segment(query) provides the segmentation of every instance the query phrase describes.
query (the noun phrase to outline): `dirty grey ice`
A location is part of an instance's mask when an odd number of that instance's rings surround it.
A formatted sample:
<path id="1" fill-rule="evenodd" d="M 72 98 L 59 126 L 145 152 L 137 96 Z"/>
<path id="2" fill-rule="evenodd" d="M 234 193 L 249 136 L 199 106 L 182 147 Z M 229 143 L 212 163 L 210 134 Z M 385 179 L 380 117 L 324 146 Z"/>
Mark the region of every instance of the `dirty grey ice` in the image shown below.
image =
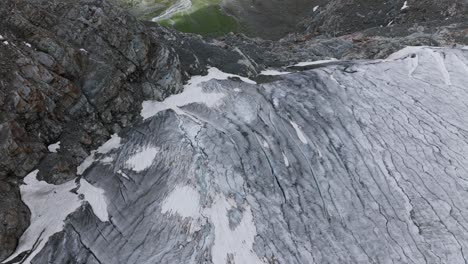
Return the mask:
<path id="1" fill-rule="evenodd" d="M 259 84 L 244 78 L 233 78 L 212 67 L 208 76 L 193 76 L 183 93 L 170 96 L 163 102 L 145 101 L 141 114 L 145 121 L 120 138 L 116 134 L 78 167 L 81 179 L 56 186 L 35 180 L 36 171 L 27 176 L 21 190 L 22 198 L 32 210 L 32 221 L 12 259 L 23 251 L 32 251 L 23 258 L 32 263 L 65 263 L 73 257 L 78 263 L 410 263 L 466 263 L 468 258 L 468 89 L 468 50 L 409 47 L 383 60 L 351 62 L 339 61 L 309 65 L 309 70 L 289 74 L 274 72 L 277 81 Z M 67 208 L 54 207 L 58 198 L 71 200 Z"/>

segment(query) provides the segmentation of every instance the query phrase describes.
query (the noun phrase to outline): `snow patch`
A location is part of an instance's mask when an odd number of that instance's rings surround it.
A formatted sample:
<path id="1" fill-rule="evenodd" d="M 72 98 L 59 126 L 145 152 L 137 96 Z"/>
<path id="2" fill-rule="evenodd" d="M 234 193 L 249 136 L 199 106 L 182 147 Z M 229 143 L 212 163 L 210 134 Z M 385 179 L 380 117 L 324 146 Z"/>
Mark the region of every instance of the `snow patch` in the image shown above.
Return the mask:
<path id="1" fill-rule="evenodd" d="M 103 222 L 109 221 L 109 217 L 107 209 L 107 205 L 103 189 L 98 188 L 92 185 L 84 179 L 80 179 L 80 187 L 77 192 L 84 195 L 84 199 L 88 202 L 93 210 L 94 214 Z"/>
<path id="2" fill-rule="evenodd" d="M 113 134 L 110 139 L 101 146 L 96 150 L 91 152 L 91 153 L 77 168 L 77 175 L 82 175 L 95 161 L 95 154 L 97 153 L 102 154 L 106 154 L 110 152 L 112 150 L 120 147 L 121 145 L 121 139 L 117 134 Z"/>
<path id="3" fill-rule="evenodd" d="M 113 134 L 110 139 L 97 149 L 97 153 L 103 154 L 107 154 L 108 153 L 112 150 L 120 147 L 121 145 L 121 139 L 117 134 Z"/>
<path id="4" fill-rule="evenodd" d="M 304 134 L 300 128 L 297 124 L 298 123 L 296 123 L 292 121 L 290 121 L 291 124 L 295 130 L 298 137 L 303 144 L 308 144 L 307 138 L 306 138 Z"/>
<path id="5" fill-rule="evenodd" d="M 127 168 L 131 169 L 136 172 L 140 172 L 145 170 L 151 166 L 156 156 L 159 152 L 159 149 L 155 147 L 146 147 L 146 148 L 139 152 L 135 154 L 130 158 L 127 160 L 126 164 Z"/>
<path id="6" fill-rule="evenodd" d="M 59 141 L 55 143 L 48 146 L 48 148 L 49 152 L 53 153 L 57 153 L 57 152 L 60 148 L 60 146 L 61 142 Z"/>
<path id="7" fill-rule="evenodd" d="M 200 207 L 199 203 L 200 197 L 198 191 L 192 187 L 188 186 L 178 186 L 170 193 L 168 197 L 163 201 L 161 211 L 163 214 L 168 213 L 172 213 L 177 214 L 184 218 L 190 217 L 195 219 L 200 217 Z"/>
<path id="8" fill-rule="evenodd" d="M 37 180 L 38 169 L 28 174 L 24 179 L 25 185 L 20 186 L 21 198 L 31 211 L 31 221 L 30 225 L 20 238 L 18 246 L 13 254 L 3 262 L 9 262 L 23 252 L 31 250 L 31 252 L 26 259 L 21 263 L 30 263 L 33 258 L 40 252 L 47 242 L 49 237 L 63 229 L 64 221 L 68 215 L 76 210 L 82 204 L 76 195 L 70 191 L 76 186 L 73 180 L 60 185 L 49 184 L 44 181 Z"/>
<path id="9" fill-rule="evenodd" d="M 253 250 L 253 245 L 255 237 L 257 233 L 253 215 L 250 206 L 246 206 L 244 212 L 242 220 L 233 231 L 229 225 L 228 210 L 235 206 L 235 202 L 219 195 L 215 199 L 211 208 L 201 209 L 199 201 L 200 196 L 197 190 L 189 186 L 177 186 L 162 203 L 161 213 L 166 213 L 177 214 L 185 218 L 191 218 L 196 221 L 207 218 L 213 224 L 215 237 L 212 249 L 212 260 L 214 264 L 226 264 L 228 259 L 228 253 L 234 256 L 234 263 L 262 263 Z"/>
<path id="10" fill-rule="evenodd" d="M 316 12 L 318 10 L 319 6 L 318 5 L 313 8 L 313 12 Z"/>
<path id="11" fill-rule="evenodd" d="M 9 42 L 7 41 L 3 41 L 4 46 L 5 45 L 9 45 Z"/>
<path id="12" fill-rule="evenodd" d="M 404 4 L 401 9 L 402 10 L 408 9 L 409 7 L 407 3 L 407 1 L 405 1 Z"/>
<path id="13" fill-rule="evenodd" d="M 225 80 L 231 77 L 239 77 L 242 81 L 255 84 L 255 82 L 247 78 L 236 75 L 223 72 L 216 68 L 209 68 L 207 76 L 194 76 L 190 79 L 188 84 L 184 86 L 184 91 L 179 94 L 171 95 L 162 102 L 156 101 L 143 101 L 143 108 L 140 115 L 145 119 L 153 116 L 162 111 L 170 109 L 174 110 L 178 114 L 184 114 L 180 107 L 193 103 L 199 103 L 204 104 L 209 107 L 214 107 L 218 105 L 220 100 L 226 95 L 222 93 L 205 93 L 201 84 L 212 79 L 221 80 Z"/>
<path id="14" fill-rule="evenodd" d="M 8 262 L 15 258 L 21 253 L 27 251 L 31 252 L 21 263 L 29 264 L 34 257 L 40 252 L 47 242 L 50 237 L 63 229 L 66 217 L 80 207 L 83 201 L 88 201 L 92 208 L 95 215 L 102 221 L 108 221 L 107 205 L 105 201 L 104 191 L 91 185 L 86 180 L 81 179 L 77 193 L 83 194 L 85 199 L 81 201 L 78 195 L 72 192 L 77 186 L 74 180 L 59 185 L 49 184 L 44 181 L 38 181 L 37 176 L 39 170 L 35 170 L 27 175 L 24 179 L 25 184 L 20 186 L 21 198 L 31 211 L 30 225 L 22 235 L 15 251 L 11 256 L 2 263 Z"/>
<path id="15" fill-rule="evenodd" d="M 223 197 L 218 197 L 211 208 L 203 211 L 204 215 L 208 216 L 214 226 L 215 238 L 211 251 L 212 255 L 212 260 L 214 264 L 223 264 L 228 263 L 228 254 L 232 254 L 234 259 L 233 263 L 247 263 L 251 264 L 258 263 L 262 263 L 258 256 L 254 253 L 253 248 L 254 240 L 257 233 L 256 228 L 250 206 L 246 207 L 244 211 L 243 217 L 239 225 L 233 230 L 229 227 L 228 210 L 233 206 Z"/>
<path id="16" fill-rule="evenodd" d="M 338 61 L 337 60 L 336 58 L 332 58 L 328 60 L 320 60 L 308 62 L 300 62 L 292 66 L 295 67 L 302 67 L 312 65 L 322 64 L 332 62 Z"/>
<path id="17" fill-rule="evenodd" d="M 270 70 L 265 70 L 260 72 L 260 75 L 271 76 L 283 75 L 291 73 L 292 72 L 282 72 L 275 70 L 268 69 Z"/>
<path id="18" fill-rule="evenodd" d="M 77 175 L 81 175 L 93 164 L 95 160 L 94 155 L 95 155 L 93 151 L 92 154 L 85 159 L 77 168 Z"/>
<path id="19" fill-rule="evenodd" d="M 104 164 L 111 164 L 114 160 L 114 158 L 109 156 L 110 157 L 106 157 L 100 160 L 101 163 Z"/>
<path id="20" fill-rule="evenodd" d="M 31 48 L 33 46 L 29 43 L 25 42 L 24 43 L 27 47 Z"/>

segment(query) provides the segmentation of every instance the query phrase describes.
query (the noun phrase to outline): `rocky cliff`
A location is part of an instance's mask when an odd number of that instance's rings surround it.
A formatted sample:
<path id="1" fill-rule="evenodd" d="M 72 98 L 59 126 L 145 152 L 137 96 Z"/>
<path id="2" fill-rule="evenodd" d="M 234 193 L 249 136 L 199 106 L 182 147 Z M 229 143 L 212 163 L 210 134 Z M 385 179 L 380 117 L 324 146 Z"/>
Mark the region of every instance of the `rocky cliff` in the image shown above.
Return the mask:
<path id="1" fill-rule="evenodd" d="M 404 26 L 407 28 L 418 27 L 432 27 L 436 25 L 446 25 L 466 21 L 466 14 L 468 7 L 468 2 L 461 0 L 448 1 L 428 0 L 415 1 L 397 0 L 382 0 L 378 1 L 356 0 L 317 1 L 317 9 L 301 22 L 301 26 L 311 33 L 315 33 L 326 34 L 334 36 L 342 35 L 377 27 Z"/>
<path id="2" fill-rule="evenodd" d="M 123 11 L 103 1 L 1 1 L 0 6 L 0 33 L 2 37 L 0 52 L 0 108 L 0 185 L 2 189 L 0 203 L 2 224 L 0 228 L 0 258 L 4 258 L 16 247 L 16 239 L 25 229 L 29 216 L 28 211 L 19 201 L 18 185 L 26 174 L 36 167 L 42 167 L 41 178 L 52 183 L 62 183 L 75 177 L 77 166 L 89 155 L 89 151 L 100 145 L 112 134 L 126 128 L 137 119 L 143 99 L 162 99 L 169 95 L 181 91 L 182 79 L 178 60 L 172 49 L 161 44 L 157 36 Z M 51 153 L 46 146 L 60 141 L 60 150 L 56 153 Z"/>

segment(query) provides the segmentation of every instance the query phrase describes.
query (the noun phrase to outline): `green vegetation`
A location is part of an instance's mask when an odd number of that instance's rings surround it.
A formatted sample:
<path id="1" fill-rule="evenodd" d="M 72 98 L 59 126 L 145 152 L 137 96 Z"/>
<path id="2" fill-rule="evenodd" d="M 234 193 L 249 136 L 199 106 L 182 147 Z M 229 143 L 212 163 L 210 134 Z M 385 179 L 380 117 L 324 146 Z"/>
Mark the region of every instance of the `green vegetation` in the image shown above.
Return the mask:
<path id="1" fill-rule="evenodd" d="M 187 10 L 174 13 L 170 19 L 159 21 L 160 24 L 167 27 L 172 27 L 182 32 L 195 33 L 211 37 L 221 36 L 227 33 L 240 31 L 240 27 L 238 23 L 233 17 L 228 15 L 221 9 L 220 4 L 221 0 L 191 0 L 192 6 Z M 115 0 L 119 2 L 137 16 L 144 20 L 151 20 L 160 15 L 179 0 Z"/>
<path id="2" fill-rule="evenodd" d="M 160 22 L 161 25 L 174 28 L 183 32 L 195 33 L 207 36 L 221 36 L 230 32 L 236 32 L 239 30 L 239 26 L 236 20 L 222 11 L 219 5 L 208 5 L 198 9 L 193 12 L 188 11 L 175 14 L 172 18 Z"/>

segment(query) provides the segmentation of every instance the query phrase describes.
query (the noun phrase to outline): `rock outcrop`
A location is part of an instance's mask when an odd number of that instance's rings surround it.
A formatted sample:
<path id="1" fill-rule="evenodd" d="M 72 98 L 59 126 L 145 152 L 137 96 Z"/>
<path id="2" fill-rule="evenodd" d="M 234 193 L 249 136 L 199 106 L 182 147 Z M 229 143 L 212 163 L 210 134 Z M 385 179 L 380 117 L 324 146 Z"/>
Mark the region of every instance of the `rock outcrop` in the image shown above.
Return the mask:
<path id="1" fill-rule="evenodd" d="M 0 2 L 0 34 L 2 38 L 0 46 L 0 158 L 0 189 L 5 190 L 2 194 L 0 216 L 0 259 L 5 258 L 16 247 L 16 239 L 24 231 L 29 217 L 27 209 L 20 203 L 17 187 L 23 177 L 35 167 L 40 167 L 42 172 L 40 177 L 51 183 L 61 183 L 75 177 L 77 167 L 91 150 L 102 144 L 112 134 L 121 131 L 137 120 L 142 100 L 147 99 L 163 99 L 169 95 L 180 91 L 182 87 L 182 77 L 177 56 L 171 48 L 161 44 L 151 31 L 126 13 L 104 1 L 8 1 Z M 58 153 L 49 153 L 47 146 L 58 141 L 62 144 Z"/>
<path id="2" fill-rule="evenodd" d="M 466 1 L 462 0 L 447 1 L 431 0 L 412 1 L 400 0 L 379 0 L 375 1 L 359 0 L 335 0 L 331 1 L 327 1 L 317 9 L 301 22 L 301 27 L 311 34 L 325 34 L 331 36 L 338 36 L 353 33 L 371 28 L 387 27 L 394 25 L 409 28 L 427 27 L 431 28 L 435 26 L 447 25 L 462 22 L 466 22 L 466 14 L 468 10 L 468 5 Z"/>

